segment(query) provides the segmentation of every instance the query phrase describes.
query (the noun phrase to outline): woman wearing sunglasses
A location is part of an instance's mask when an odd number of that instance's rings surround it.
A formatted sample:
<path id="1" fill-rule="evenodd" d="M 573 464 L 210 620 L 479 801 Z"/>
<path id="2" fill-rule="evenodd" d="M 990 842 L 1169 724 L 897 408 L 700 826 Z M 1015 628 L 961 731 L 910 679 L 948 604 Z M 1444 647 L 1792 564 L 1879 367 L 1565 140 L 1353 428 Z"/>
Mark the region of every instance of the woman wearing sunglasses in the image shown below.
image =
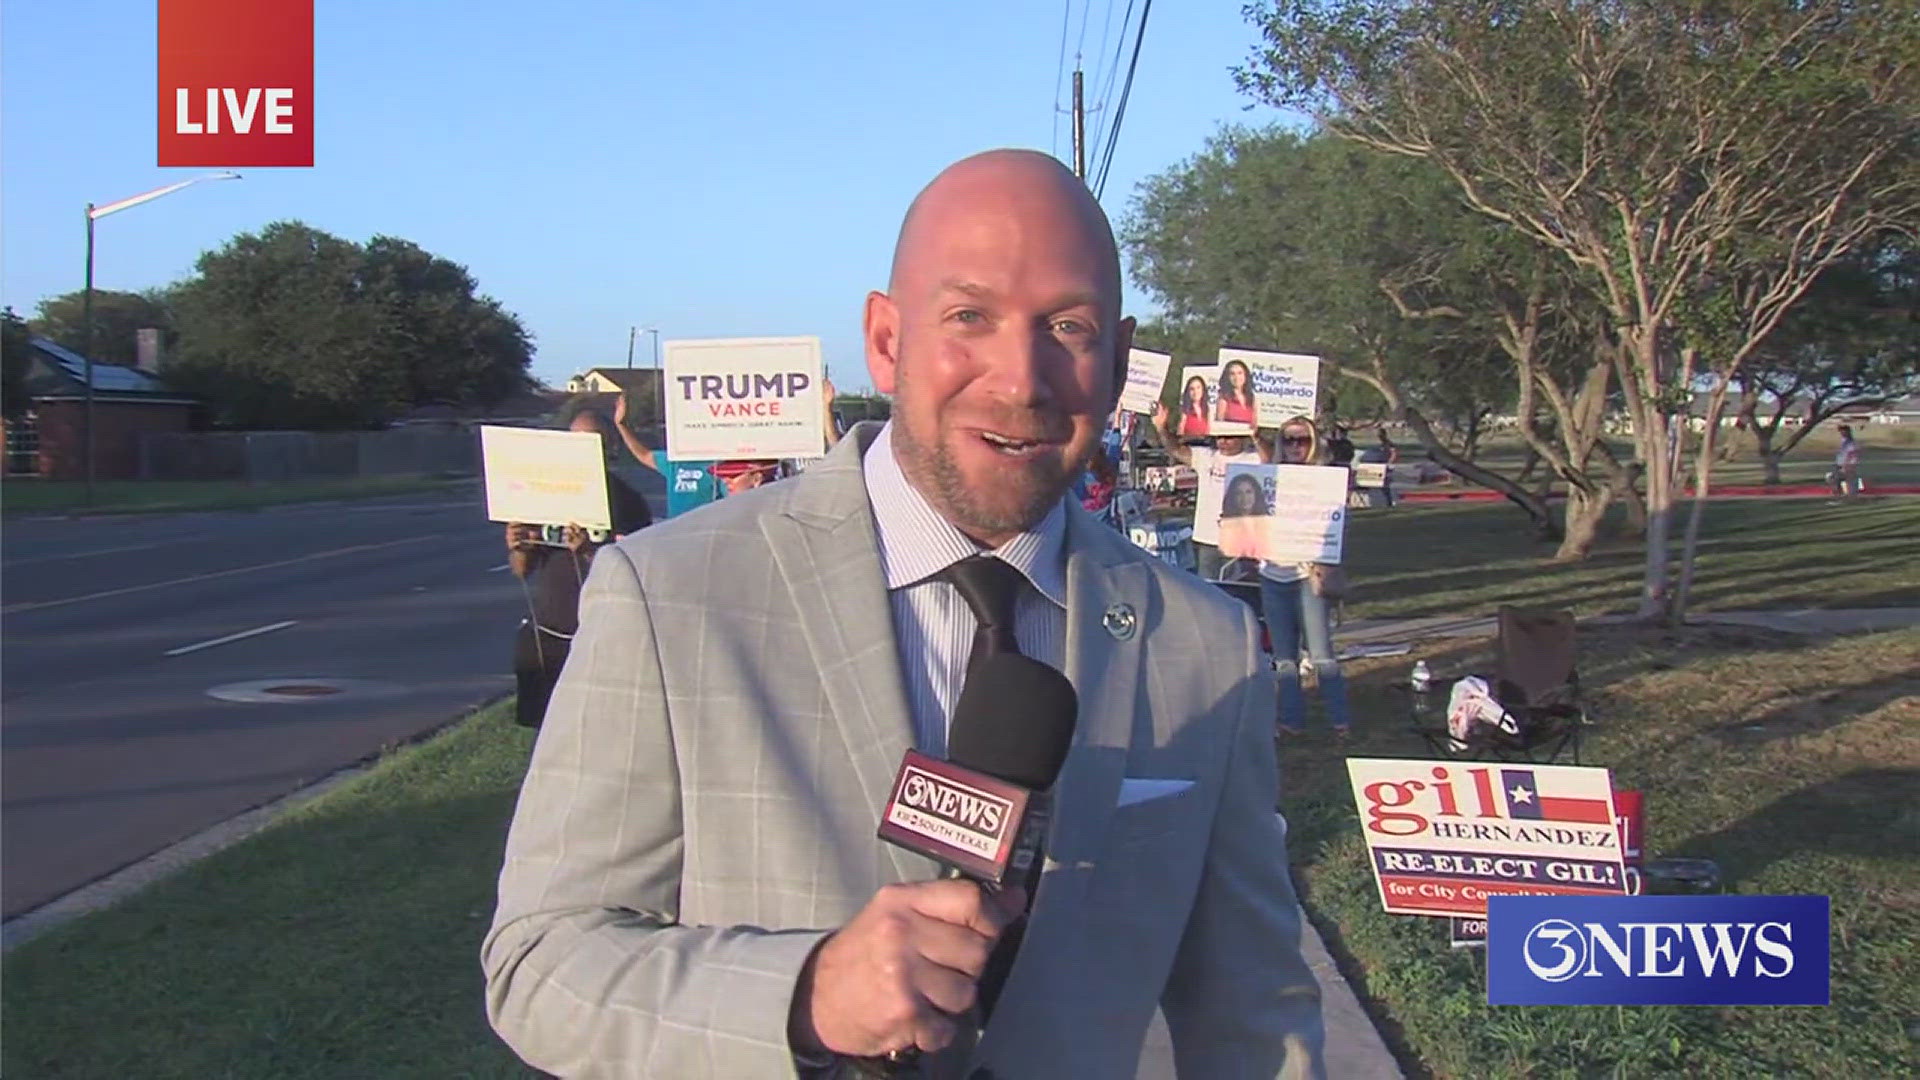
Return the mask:
<path id="1" fill-rule="evenodd" d="M 1334 653 L 1329 605 L 1345 592 L 1341 567 L 1315 563 L 1281 564 L 1266 562 L 1260 568 L 1262 607 L 1272 644 L 1280 687 L 1279 731 L 1291 735 L 1305 732 L 1308 708 L 1298 669 L 1303 652 L 1312 663 L 1329 720 L 1336 734 L 1344 736 L 1350 729 L 1350 716 L 1344 676 Z M 1323 465 L 1321 448 L 1312 419 L 1296 415 L 1281 426 L 1274 441 L 1273 461 L 1278 464 Z"/>

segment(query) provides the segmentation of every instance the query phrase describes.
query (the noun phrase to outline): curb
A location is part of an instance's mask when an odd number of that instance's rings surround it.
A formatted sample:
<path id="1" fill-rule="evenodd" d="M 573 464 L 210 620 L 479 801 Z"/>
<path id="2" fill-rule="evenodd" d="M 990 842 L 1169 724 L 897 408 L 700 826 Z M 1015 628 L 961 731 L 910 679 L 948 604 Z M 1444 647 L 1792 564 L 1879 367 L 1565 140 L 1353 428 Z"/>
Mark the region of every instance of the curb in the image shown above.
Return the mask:
<path id="1" fill-rule="evenodd" d="M 373 761 L 349 766 L 268 803 L 211 826 L 146 857 L 0 924 L 0 953 L 4 953 L 74 919 L 111 906 L 154 883 L 258 833 L 281 814 L 313 800 L 372 768 Z"/>
<path id="2" fill-rule="evenodd" d="M 374 768 L 388 753 L 424 743 L 502 701 L 504 695 L 467 706 L 450 718 L 278 798 L 210 826 L 126 866 L 0 923 L 0 955 L 80 917 L 109 907 L 147 887 L 256 834 L 279 817 L 326 794 Z"/>

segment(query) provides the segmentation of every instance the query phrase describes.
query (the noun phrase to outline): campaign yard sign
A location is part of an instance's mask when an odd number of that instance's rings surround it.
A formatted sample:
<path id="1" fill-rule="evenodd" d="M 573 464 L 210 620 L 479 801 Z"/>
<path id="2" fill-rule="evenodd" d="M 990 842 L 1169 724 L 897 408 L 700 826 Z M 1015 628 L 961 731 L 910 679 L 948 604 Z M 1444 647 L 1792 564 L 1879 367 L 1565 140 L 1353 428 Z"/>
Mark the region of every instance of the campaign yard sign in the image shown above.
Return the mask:
<path id="1" fill-rule="evenodd" d="M 1320 358 L 1316 356 L 1244 349 L 1221 348 L 1217 363 L 1223 369 L 1234 363 L 1242 365 L 1250 372 L 1258 427 L 1277 428 L 1287 420 L 1297 416 L 1315 417 L 1316 413 Z"/>
<path id="2" fill-rule="evenodd" d="M 480 429 L 485 491 L 489 521 L 560 526 L 572 524 L 593 532 L 612 530 L 604 444 L 601 436 L 593 433 L 483 425 Z"/>
<path id="3" fill-rule="evenodd" d="M 1119 409 L 1128 412 L 1151 416 L 1158 408 L 1172 359 L 1170 354 L 1135 348 L 1130 350 L 1124 385 L 1119 398 Z"/>
<path id="4" fill-rule="evenodd" d="M 670 460 L 776 459 L 818 456 L 824 444 L 822 391 L 823 367 L 819 338 L 810 337 L 667 341 L 663 345 L 666 401 L 667 450 Z"/>
<path id="5" fill-rule="evenodd" d="M 1370 862 L 1387 913 L 1468 918 L 1485 918 L 1489 895 L 1627 895 L 1628 885 L 1608 769 L 1532 764 L 1353 758 L 1347 763 Z"/>

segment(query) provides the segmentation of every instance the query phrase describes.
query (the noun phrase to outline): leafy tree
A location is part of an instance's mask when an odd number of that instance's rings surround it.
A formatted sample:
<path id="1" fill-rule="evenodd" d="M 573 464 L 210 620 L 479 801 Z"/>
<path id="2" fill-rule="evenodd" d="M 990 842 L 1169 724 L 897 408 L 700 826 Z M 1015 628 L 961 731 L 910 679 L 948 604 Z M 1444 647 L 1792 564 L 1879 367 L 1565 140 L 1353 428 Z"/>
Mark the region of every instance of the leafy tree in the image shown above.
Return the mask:
<path id="1" fill-rule="evenodd" d="M 530 339 L 518 320 L 490 298 L 477 295 L 467 270 L 397 238 L 377 237 L 364 247 L 297 222 L 278 222 L 200 257 L 196 275 L 169 291 L 181 337 L 168 377 L 210 400 L 223 422 L 240 427 L 341 428 L 379 426 L 412 406 L 431 404 L 473 405 L 495 403 L 527 385 Z"/>
<path id="2" fill-rule="evenodd" d="M 172 316 L 166 305 L 164 294 L 158 292 L 138 293 L 95 289 L 93 297 L 93 327 L 91 352 L 95 360 L 131 366 L 137 361 L 137 331 L 148 328 L 171 331 Z M 42 300 L 32 324 L 33 332 L 78 353 L 86 350 L 86 336 L 83 330 L 84 291 L 76 291 Z"/>
<path id="3" fill-rule="evenodd" d="M 1902 238 L 1892 237 L 1827 269 L 1743 371 L 1736 413 L 1739 425 L 1751 434 L 1769 485 L 1780 483 L 1780 460 L 1826 420 L 1846 411 L 1879 405 L 1910 391 L 1920 377 L 1920 249 Z M 1790 415 L 1798 424 L 1783 426 Z"/>
<path id="4" fill-rule="evenodd" d="M 1229 341 L 1317 352 L 1338 381 L 1323 380 L 1323 396 L 1345 395 L 1340 411 L 1350 418 L 1371 414 L 1407 422 L 1436 462 L 1472 481 L 1499 491 L 1525 511 L 1544 535 L 1556 535 L 1561 527 L 1541 494 L 1473 459 L 1487 418 L 1515 408 L 1514 366 L 1495 348 L 1493 271 L 1503 244 L 1499 227 L 1466 209 L 1445 178 L 1429 166 L 1367 150 L 1328 136 L 1230 130 L 1215 138 L 1195 157 L 1143 184 L 1122 230 L 1136 280 L 1160 300 L 1166 312 L 1141 338 L 1174 342 L 1210 363 L 1212 348 Z"/>
<path id="5" fill-rule="evenodd" d="M 31 364 L 31 334 L 28 324 L 15 313 L 10 306 L 0 311 L 0 411 L 8 420 L 21 415 L 30 404 L 26 383 Z"/>
<path id="6" fill-rule="evenodd" d="M 1263 0 L 1248 9 L 1264 40 L 1237 77 L 1243 89 L 1267 103 L 1307 109 L 1344 137 L 1441 167 L 1472 206 L 1551 251 L 1602 305 L 1646 483 L 1648 517 L 1641 615 L 1682 617 L 1685 600 L 1669 586 L 1668 544 L 1677 480 L 1667 440 L 1671 416 L 1704 371 L 1720 404 L 1737 373 L 1820 273 L 1870 236 L 1920 220 L 1920 21 L 1911 4 L 1882 0 L 1389 0 Z M 1700 488 L 1709 482 L 1716 417 L 1710 417 L 1696 465 Z"/>

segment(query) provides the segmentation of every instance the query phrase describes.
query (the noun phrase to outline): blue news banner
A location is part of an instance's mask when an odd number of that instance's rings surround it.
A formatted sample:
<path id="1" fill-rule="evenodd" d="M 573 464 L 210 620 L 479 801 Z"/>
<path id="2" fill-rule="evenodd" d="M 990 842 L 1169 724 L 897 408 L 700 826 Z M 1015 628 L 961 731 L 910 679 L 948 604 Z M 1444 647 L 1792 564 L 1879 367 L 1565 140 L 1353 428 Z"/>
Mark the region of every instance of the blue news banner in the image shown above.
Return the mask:
<path id="1" fill-rule="evenodd" d="M 1829 898 L 1822 896 L 1549 896 L 1495 895 L 1488 898 L 1487 976 L 1489 1005 L 1829 1005 Z"/>

